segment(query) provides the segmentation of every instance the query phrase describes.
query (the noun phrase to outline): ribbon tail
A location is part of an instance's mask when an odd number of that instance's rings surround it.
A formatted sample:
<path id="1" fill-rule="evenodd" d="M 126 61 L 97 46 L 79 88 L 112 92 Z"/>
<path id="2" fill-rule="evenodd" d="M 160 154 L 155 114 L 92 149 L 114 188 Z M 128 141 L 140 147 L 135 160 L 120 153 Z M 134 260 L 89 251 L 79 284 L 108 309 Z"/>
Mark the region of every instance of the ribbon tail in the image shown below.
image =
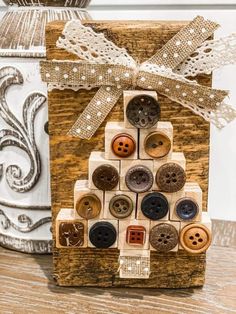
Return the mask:
<path id="1" fill-rule="evenodd" d="M 91 139 L 91 138 L 105 119 L 119 99 L 123 92 L 123 90 L 115 87 L 102 86 L 98 91 L 82 113 L 67 134 L 84 139 Z"/>

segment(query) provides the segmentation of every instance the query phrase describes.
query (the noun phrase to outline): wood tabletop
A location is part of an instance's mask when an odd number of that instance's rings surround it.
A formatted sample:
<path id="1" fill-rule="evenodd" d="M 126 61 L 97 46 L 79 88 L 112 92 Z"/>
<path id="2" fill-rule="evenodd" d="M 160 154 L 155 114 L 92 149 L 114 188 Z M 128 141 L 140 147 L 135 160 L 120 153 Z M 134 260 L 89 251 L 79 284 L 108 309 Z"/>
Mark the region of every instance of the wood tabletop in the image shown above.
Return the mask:
<path id="1" fill-rule="evenodd" d="M 207 258 L 206 284 L 203 288 L 174 290 L 162 289 L 120 289 L 116 288 L 112 289 L 90 288 L 66 288 L 55 286 L 52 276 L 52 256 L 36 256 L 19 253 L 0 248 L 0 314 L 20 313 L 36 313 L 51 314 L 55 313 L 82 314 L 87 313 L 92 314 L 96 313 L 103 314 L 116 314 L 133 313 L 138 314 L 173 313 L 177 314 L 192 313 L 218 313 L 222 314 L 229 313 L 236 313 L 236 248 L 226 248 L 214 246 L 208 251 Z"/>

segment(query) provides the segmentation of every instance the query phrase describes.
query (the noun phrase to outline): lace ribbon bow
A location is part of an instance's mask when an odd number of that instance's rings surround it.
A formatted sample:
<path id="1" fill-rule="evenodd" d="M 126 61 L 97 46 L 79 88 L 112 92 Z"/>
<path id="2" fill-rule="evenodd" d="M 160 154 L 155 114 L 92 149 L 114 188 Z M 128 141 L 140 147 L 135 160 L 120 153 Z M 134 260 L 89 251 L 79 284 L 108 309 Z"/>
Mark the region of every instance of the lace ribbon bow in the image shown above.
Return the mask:
<path id="1" fill-rule="evenodd" d="M 236 34 L 220 40 L 205 40 L 210 37 L 218 26 L 216 23 L 206 20 L 199 16 L 182 29 L 148 60 L 141 64 L 137 63 L 127 52 L 124 48 L 120 48 L 104 37 L 103 33 L 96 33 L 89 27 L 82 25 L 80 21 L 76 20 L 71 21 L 66 24 L 62 35 L 57 42 L 57 46 L 77 55 L 80 60 L 76 61 L 41 61 L 41 79 L 49 84 L 49 90 L 55 88 L 63 89 L 70 88 L 74 90 L 100 88 L 68 133 L 89 140 L 94 134 L 118 100 L 125 89 L 132 89 L 136 87 L 142 89 L 153 90 L 186 107 L 221 128 L 236 117 L 236 112 L 231 106 L 224 103 L 224 99 L 228 95 L 227 91 L 214 89 L 200 85 L 196 81 L 188 80 L 186 76 L 194 76 L 200 73 L 208 73 L 221 65 L 228 64 L 236 61 Z"/>

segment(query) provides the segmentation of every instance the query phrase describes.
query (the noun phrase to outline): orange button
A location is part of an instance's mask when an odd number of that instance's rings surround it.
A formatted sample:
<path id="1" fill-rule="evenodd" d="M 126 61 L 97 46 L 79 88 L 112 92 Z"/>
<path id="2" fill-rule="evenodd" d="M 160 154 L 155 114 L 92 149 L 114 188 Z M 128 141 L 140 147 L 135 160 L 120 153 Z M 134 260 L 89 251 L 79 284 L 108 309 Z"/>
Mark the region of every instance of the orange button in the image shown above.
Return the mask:
<path id="1" fill-rule="evenodd" d="M 123 133 L 121 134 L 119 134 L 113 138 L 112 143 L 112 149 L 115 155 L 123 158 L 131 156 L 134 152 L 136 147 L 136 144 L 134 139 L 131 135 Z"/>
<path id="2" fill-rule="evenodd" d="M 145 151 L 150 157 L 155 158 L 160 158 L 164 157 L 170 152 L 171 146 L 171 141 L 169 137 L 163 133 L 159 132 L 160 131 L 156 131 L 151 133 L 145 138 L 144 147 Z"/>
<path id="3" fill-rule="evenodd" d="M 130 225 L 127 229 L 126 238 L 126 242 L 131 245 L 140 245 L 140 246 L 144 245 L 146 236 L 146 231 L 145 227 L 136 225 Z"/>

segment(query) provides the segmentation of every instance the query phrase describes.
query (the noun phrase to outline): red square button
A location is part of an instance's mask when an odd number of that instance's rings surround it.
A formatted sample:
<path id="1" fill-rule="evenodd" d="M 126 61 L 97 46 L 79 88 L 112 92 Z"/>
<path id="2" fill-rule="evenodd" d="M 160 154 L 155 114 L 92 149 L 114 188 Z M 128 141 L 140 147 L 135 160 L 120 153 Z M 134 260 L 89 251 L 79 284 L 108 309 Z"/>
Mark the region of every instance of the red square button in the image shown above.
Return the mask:
<path id="1" fill-rule="evenodd" d="M 146 237 L 146 231 L 145 227 L 142 226 L 132 225 L 127 228 L 126 238 L 126 242 L 131 245 L 140 245 L 140 246 L 144 245 Z"/>

